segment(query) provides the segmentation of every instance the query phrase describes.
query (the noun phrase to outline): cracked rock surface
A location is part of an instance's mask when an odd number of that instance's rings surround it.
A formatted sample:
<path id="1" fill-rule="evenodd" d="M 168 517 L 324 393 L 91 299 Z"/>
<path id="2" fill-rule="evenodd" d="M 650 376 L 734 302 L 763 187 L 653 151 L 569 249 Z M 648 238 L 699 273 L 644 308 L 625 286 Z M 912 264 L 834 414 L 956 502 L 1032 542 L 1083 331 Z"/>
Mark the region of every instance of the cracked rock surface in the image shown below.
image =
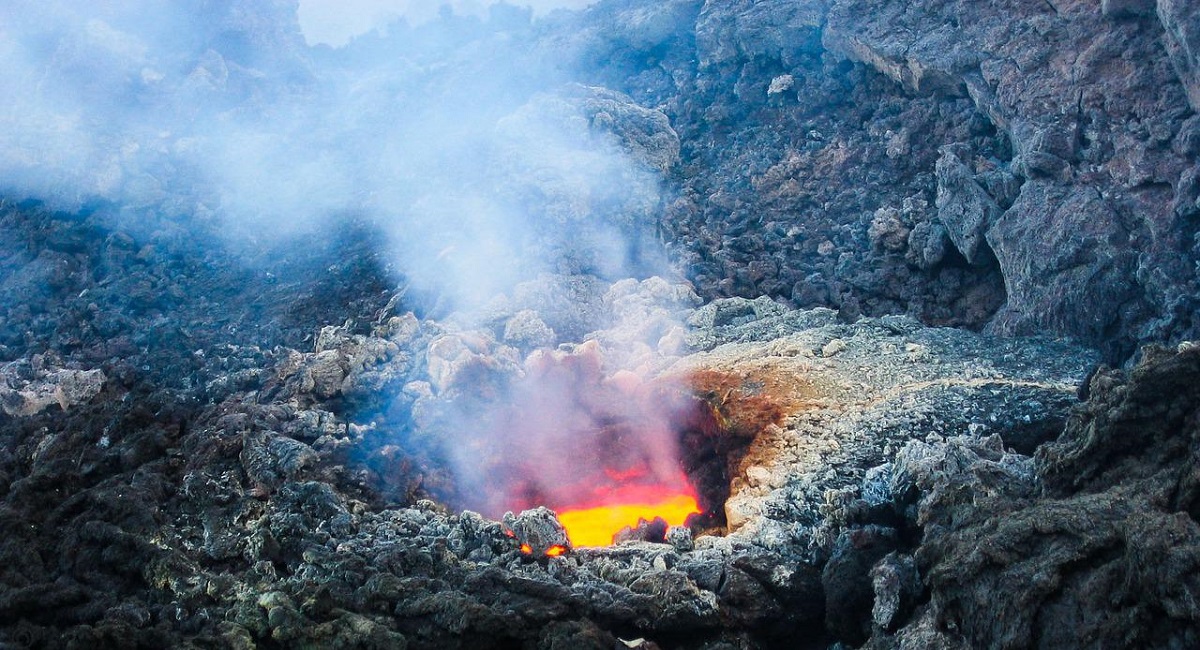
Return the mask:
<path id="1" fill-rule="evenodd" d="M 578 236 L 522 240 L 521 253 L 548 254 L 554 265 L 489 299 L 478 314 L 455 313 L 443 295 L 419 295 L 391 268 L 379 224 L 351 219 L 300 238 L 230 243 L 193 196 L 137 174 L 142 153 L 104 141 L 130 173 L 114 180 L 83 164 L 71 213 L 0 197 L 0 646 L 26 648 L 830 648 L 1188 648 L 1200 645 L 1200 479 L 1195 452 L 1200 434 L 1200 115 L 1200 12 L 1187 0 L 921 0 L 603 0 L 585 10 L 499 25 L 479 21 L 472 43 L 518 43 L 516 59 L 586 64 L 578 79 L 502 108 L 484 183 L 508 199 L 535 195 L 538 214 Z M 531 559 L 496 519 L 457 507 L 466 489 L 443 453 L 464 438 L 460 407 L 490 405 L 546 359 L 580 364 L 617 384 L 675 380 L 718 426 L 687 430 L 717 462 L 695 463 L 693 479 L 723 489 L 718 522 L 706 527 L 627 531 L 621 544 Z M 230 31 L 182 66 L 204 97 L 232 103 L 297 90 L 314 70 L 287 3 L 208 5 Z M 625 278 L 602 272 L 612 233 L 628 236 L 639 264 L 667 258 L 674 276 Z M 596 146 L 634 161 L 613 186 L 595 187 L 586 155 Z M 263 53 L 298 86 L 281 89 L 252 67 L 228 66 L 225 47 Z M 521 134 L 537 124 L 567 125 L 563 168 Z M 381 92 L 397 79 L 365 40 L 346 54 L 381 61 L 362 92 Z M 459 80 L 429 68 L 420 89 L 444 92 Z M 467 47 L 454 64 L 479 57 Z"/>

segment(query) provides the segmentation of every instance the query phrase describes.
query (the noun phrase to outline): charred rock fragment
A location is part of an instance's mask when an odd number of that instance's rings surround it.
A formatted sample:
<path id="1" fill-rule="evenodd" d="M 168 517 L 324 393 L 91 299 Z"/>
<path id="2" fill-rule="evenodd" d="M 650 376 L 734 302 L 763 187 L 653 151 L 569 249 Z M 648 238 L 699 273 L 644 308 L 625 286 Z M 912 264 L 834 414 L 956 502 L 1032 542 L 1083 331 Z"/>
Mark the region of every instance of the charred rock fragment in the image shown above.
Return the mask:
<path id="1" fill-rule="evenodd" d="M 521 554 L 535 558 L 556 557 L 569 553 L 571 547 L 565 530 L 553 512 L 543 506 L 536 509 L 524 511 L 515 516 L 511 513 L 506 513 L 504 517 L 505 534 L 511 537 L 516 543 Z"/>

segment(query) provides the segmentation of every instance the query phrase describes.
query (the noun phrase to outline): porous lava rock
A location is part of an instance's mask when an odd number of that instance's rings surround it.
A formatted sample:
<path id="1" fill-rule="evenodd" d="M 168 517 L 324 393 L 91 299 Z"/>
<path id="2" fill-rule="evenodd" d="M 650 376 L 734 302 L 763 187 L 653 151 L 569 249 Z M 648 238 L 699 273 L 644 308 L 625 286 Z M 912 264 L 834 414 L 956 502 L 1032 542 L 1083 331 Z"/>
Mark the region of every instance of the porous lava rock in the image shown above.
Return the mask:
<path id="1" fill-rule="evenodd" d="M 797 306 L 829 306 L 849 316 L 907 313 L 927 323 L 961 325 L 1009 335 L 1049 331 L 1077 337 L 1103 349 L 1110 361 L 1124 361 L 1142 342 L 1196 338 L 1196 137 L 1197 11 L 1188 2 L 1044 2 L 1016 0 L 998 5 L 945 1 L 899 3 L 886 0 L 781 0 L 769 2 L 677 2 L 650 11 L 631 1 L 598 3 L 584 13 L 570 42 L 583 60 L 604 62 L 592 77 L 666 113 L 682 143 L 677 195 L 663 223 L 670 246 L 703 297 L 769 295 Z"/>
<path id="2" fill-rule="evenodd" d="M 541 217 L 582 233 L 571 242 L 531 236 L 521 251 L 554 253 L 555 264 L 469 315 L 453 311 L 450 299 L 397 287 L 380 224 L 353 218 L 276 244 L 223 239 L 204 198 L 145 172 L 154 155 L 103 137 L 119 175 L 85 164 L 66 171 L 68 213 L 17 196 L 0 203 L 0 640 L 11 647 L 668 647 L 1196 647 L 1197 427 L 1200 184 L 1196 7 L 1183 0 L 1013 0 L 1000 3 L 867 0 L 608 0 L 501 30 L 476 24 L 487 42 L 522 42 L 521 57 L 555 57 L 578 78 L 498 107 L 496 132 L 512 134 L 482 181 L 512 198 L 536 194 Z M 719 426 L 699 433 L 729 443 L 703 471 L 721 492 L 723 522 L 703 532 L 677 527 L 612 546 L 529 559 L 496 521 L 452 506 L 462 483 L 445 459 L 447 410 L 498 400 L 536 354 L 603 358 L 642 381 L 676 377 Z M 318 78 L 288 2 L 201 7 L 214 47 L 171 65 L 190 71 L 177 91 L 256 110 Z M 595 185 L 582 153 L 598 148 L 629 157 L 614 185 Z M 559 166 L 522 136 L 526 125 L 550 125 L 571 165 Z M 636 279 L 605 266 L 612 232 L 628 236 Z M 648 276 L 662 246 L 684 282 Z M 431 74 L 421 92 L 459 90 L 460 76 Z M 235 48 L 257 55 L 285 81 L 237 63 Z M 396 79 L 379 69 L 359 87 L 368 97 Z M 64 47 L 54 65 L 77 66 L 82 49 Z M 367 58 L 378 43 L 364 38 L 346 53 Z M 574 193 L 595 191 L 605 202 L 576 205 Z M 5 154 L 43 161 L 35 146 Z"/>
<path id="3" fill-rule="evenodd" d="M 894 633 L 876 626 L 871 648 L 933 647 L 1083 647 L 1095 644 L 1124 648 L 1188 647 L 1200 633 L 1200 612 L 1187 594 L 1195 589 L 1200 530 L 1194 510 L 1195 457 L 1184 449 L 1196 441 L 1200 354 L 1193 345 L 1180 350 L 1144 349 L 1141 362 L 1129 371 L 1103 369 L 1090 379 L 1088 401 L 1074 410 L 1062 435 L 1029 458 L 1007 452 L 997 439 L 950 438 L 934 442 L 912 442 L 902 450 L 892 467 L 891 483 L 900 495 L 909 490 L 910 520 L 923 534 L 914 555 L 928 598 L 912 621 Z"/>
<path id="4" fill-rule="evenodd" d="M 669 530 L 660 544 L 636 541 L 536 558 L 523 554 L 501 523 L 470 512 L 452 512 L 424 497 L 446 493 L 456 477 L 427 443 L 453 444 L 453 435 L 417 413 L 463 397 L 463 387 L 478 384 L 468 367 L 488 368 L 498 395 L 517 365 L 507 366 L 502 320 L 492 329 L 468 330 L 398 312 L 395 300 L 369 313 L 366 327 L 328 326 L 314 333 L 309 351 L 238 352 L 235 358 L 254 359 L 264 373 L 188 410 L 186 422 L 164 427 L 160 415 L 131 413 L 108 436 L 88 425 L 101 413 L 121 414 L 127 393 L 107 387 L 90 401 L 62 413 L 34 414 L 7 421 L 3 471 L 12 479 L 4 496 L 5 527 L 4 638 L 31 647 L 136 644 L 201 647 L 256 644 L 445 647 L 578 644 L 600 648 L 640 637 L 664 647 L 740 645 L 771 647 L 794 645 L 797 632 L 810 647 L 859 638 L 874 615 L 874 587 L 896 581 L 892 619 L 913 610 L 903 561 L 874 566 L 907 549 L 898 514 L 884 512 L 890 495 L 871 471 L 909 441 L 1025 431 L 1039 440 L 1062 419 L 1094 357 L 1082 349 L 1051 340 L 991 339 L 959 330 L 931 330 L 906 317 L 839 324 L 832 311 L 796 312 L 735 298 L 693 311 L 687 291 L 654 278 L 604 290 L 627 313 L 672 314 L 699 324 L 687 338 L 709 349 L 666 356 L 647 345 L 640 366 L 664 375 L 691 374 L 704 367 L 734 383 L 714 407 L 752 442 L 743 464 L 731 466 L 727 535 Z M 851 521 L 849 495 L 871 491 L 878 542 L 865 544 Z M 444 339 L 464 340 L 465 366 L 436 381 Z M 588 337 L 588 347 L 632 340 L 625 330 L 642 319 L 617 319 Z M 353 386 L 390 386 L 396 401 L 349 399 Z M 756 396 L 778 403 L 773 421 L 753 417 Z M 310 371 L 333 358 L 338 381 L 321 384 Z"/>

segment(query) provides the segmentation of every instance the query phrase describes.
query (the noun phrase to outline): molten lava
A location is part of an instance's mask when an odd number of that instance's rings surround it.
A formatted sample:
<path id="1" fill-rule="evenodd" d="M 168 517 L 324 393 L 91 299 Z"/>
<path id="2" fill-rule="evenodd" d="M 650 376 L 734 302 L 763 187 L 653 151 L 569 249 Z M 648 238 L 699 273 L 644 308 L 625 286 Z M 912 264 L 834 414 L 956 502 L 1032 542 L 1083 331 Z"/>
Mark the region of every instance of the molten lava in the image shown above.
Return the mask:
<path id="1" fill-rule="evenodd" d="M 641 520 L 648 521 L 660 516 L 668 525 L 677 526 L 683 525 L 688 516 L 701 511 L 695 496 L 688 494 L 645 495 L 633 500 L 581 508 L 559 510 L 558 517 L 573 546 L 602 546 L 612 544 L 614 536 L 625 526 L 636 527 Z"/>
<path id="2" fill-rule="evenodd" d="M 544 507 L 556 512 L 561 540 L 550 540 L 518 530 L 515 536 L 525 556 L 550 557 L 569 552 L 570 547 L 607 546 L 626 528 L 634 529 L 635 539 L 661 538 L 662 519 L 669 526 L 687 526 L 689 516 L 713 507 L 693 486 L 681 447 L 681 431 L 693 428 L 699 406 L 710 420 L 714 409 L 706 402 L 698 401 L 686 379 L 672 376 L 647 380 L 630 370 L 608 367 L 598 342 L 592 340 L 571 350 L 538 350 L 525 359 L 524 374 L 477 404 L 473 403 L 446 424 L 454 429 L 454 443 L 446 448 L 458 470 L 461 505 L 494 518 Z M 651 524 L 638 532 L 641 520 Z M 554 547 L 570 540 L 561 550 Z"/>
<path id="3" fill-rule="evenodd" d="M 546 557 L 556 557 L 564 555 L 567 551 L 567 547 L 560 545 L 555 545 L 548 548 L 543 552 Z M 519 551 L 523 554 L 528 556 L 533 554 L 533 547 L 527 543 L 519 544 Z"/>

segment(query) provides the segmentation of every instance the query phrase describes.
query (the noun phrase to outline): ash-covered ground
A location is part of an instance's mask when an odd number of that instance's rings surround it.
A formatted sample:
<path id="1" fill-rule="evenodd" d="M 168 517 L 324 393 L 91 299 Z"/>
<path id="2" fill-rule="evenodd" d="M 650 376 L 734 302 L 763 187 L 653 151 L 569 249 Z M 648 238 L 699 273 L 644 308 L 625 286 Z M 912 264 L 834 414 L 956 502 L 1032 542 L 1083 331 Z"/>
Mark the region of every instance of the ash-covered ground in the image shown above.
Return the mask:
<path id="1" fill-rule="evenodd" d="M 445 12 L 425 24 L 396 23 L 335 48 L 305 42 L 295 4 L 224 1 L 181 10 L 150 2 L 129 9 L 20 2 L 0 13 L 8 97 L 0 108 L 0 647 L 471 648 L 1188 648 L 1200 645 L 1200 441 L 1200 350 L 1197 346 L 1200 11 L 1185 2 L 939 2 L 607 0 L 581 10 L 536 15 L 504 4 L 481 16 Z M 495 496 L 516 477 L 547 500 L 596 461 L 572 439 L 644 451 L 647 468 L 675 458 L 707 510 L 692 526 L 627 530 L 622 543 L 549 557 L 519 549 L 542 523 L 502 524 Z M 646 401 L 680 409 L 640 430 Z"/>

